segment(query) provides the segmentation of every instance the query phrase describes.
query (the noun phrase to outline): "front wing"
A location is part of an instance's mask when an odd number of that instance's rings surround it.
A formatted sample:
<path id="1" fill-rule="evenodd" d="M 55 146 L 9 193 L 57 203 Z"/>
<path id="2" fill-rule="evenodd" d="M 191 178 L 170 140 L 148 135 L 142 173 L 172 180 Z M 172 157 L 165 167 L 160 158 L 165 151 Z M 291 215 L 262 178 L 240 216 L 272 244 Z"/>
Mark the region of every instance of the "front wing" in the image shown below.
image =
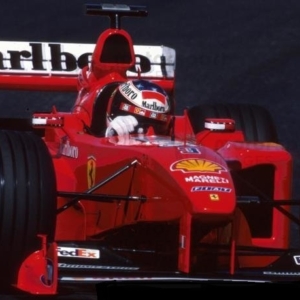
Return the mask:
<path id="1" fill-rule="evenodd" d="M 66 283 L 95 283 L 108 280 L 125 281 L 158 281 L 165 282 L 170 281 L 183 282 L 187 281 L 192 282 L 212 281 L 249 282 L 265 282 L 274 283 L 290 281 L 291 282 L 300 280 L 300 250 L 296 249 L 283 250 L 275 249 L 268 249 L 268 253 L 264 251 L 265 255 L 271 255 L 280 254 L 279 258 L 273 263 L 264 268 L 248 268 L 236 270 L 234 274 L 230 274 L 230 271 L 225 269 L 212 272 L 198 272 L 189 274 L 185 274 L 177 271 L 171 265 L 168 269 L 160 263 L 160 268 L 153 269 L 149 264 L 141 264 L 139 257 L 140 253 L 131 248 L 131 260 L 123 253 L 127 250 L 121 249 L 114 249 L 104 244 L 97 243 L 97 252 L 101 255 L 95 259 L 79 257 L 75 257 L 76 249 L 96 249 L 96 245 L 89 242 L 77 243 L 68 243 L 58 244 L 58 251 L 64 254 L 58 257 L 58 279 L 61 284 Z M 251 248 L 252 255 L 261 255 L 261 250 Z M 162 259 L 161 254 L 155 254 L 155 256 L 161 263 Z"/>

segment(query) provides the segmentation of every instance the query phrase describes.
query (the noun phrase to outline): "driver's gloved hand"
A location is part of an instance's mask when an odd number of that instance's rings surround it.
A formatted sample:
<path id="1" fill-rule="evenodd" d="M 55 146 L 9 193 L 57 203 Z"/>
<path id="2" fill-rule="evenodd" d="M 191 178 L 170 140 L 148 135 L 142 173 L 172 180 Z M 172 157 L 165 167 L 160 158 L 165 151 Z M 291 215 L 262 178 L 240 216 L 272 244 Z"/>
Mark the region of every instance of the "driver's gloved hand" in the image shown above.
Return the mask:
<path id="1" fill-rule="evenodd" d="M 138 123 L 137 119 L 133 116 L 131 115 L 127 115 L 129 116 L 119 116 L 112 120 L 106 130 L 105 136 L 111 136 L 117 133 L 117 135 L 127 135 L 131 132 L 133 132 Z"/>

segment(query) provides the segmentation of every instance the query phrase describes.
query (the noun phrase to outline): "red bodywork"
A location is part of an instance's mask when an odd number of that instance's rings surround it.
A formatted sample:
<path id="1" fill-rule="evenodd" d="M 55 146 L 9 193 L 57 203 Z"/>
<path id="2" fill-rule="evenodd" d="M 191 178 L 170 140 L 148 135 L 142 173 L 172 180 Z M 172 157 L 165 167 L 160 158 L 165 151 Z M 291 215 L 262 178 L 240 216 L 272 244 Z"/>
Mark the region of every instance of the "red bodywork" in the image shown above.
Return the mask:
<path id="1" fill-rule="evenodd" d="M 125 145 L 118 143 L 118 138 L 109 138 L 96 136 L 87 131 L 94 121 L 95 100 L 106 85 L 115 82 L 123 82 L 131 78 L 127 71 L 135 66 L 136 62 L 133 43 L 128 33 L 122 29 L 111 28 L 101 34 L 96 44 L 90 65 L 83 68 L 78 77 L 36 74 L 32 75 L 5 74 L 0 77 L 0 87 L 16 89 L 78 91 L 78 95 L 71 112 L 57 112 L 55 106 L 50 113 L 36 113 L 33 117 L 33 127 L 45 129 L 43 138 L 53 158 L 56 174 L 58 197 L 58 212 L 56 230 L 56 241 L 87 241 L 91 238 L 110 229 L 140 222 L 179 221 L 178 250 L 178 271 L 187 274 L 191 271 L 191 240 L 193 223 L 208 224 L 211 228 L 208 233 L 199 237 L 204 243 L 226 245 L 230 245 L 230 256 L 220 256 L 219 263 L 228 266 L 229 273 L 233 275 L 237 267 L 259 267 L 269 265 L 278 256 L 237 256 L 235 250 L 238 245 L 280 248 L 289 248 L 289 221 L 277 208 L 272 208 L 272 234 L 267 237 L 252 237 L 246 217 L 238 207 L 236 190 L 230 170 L 245 169 L 261 164 L 270 164 L 275 167 L 273 201 L 291 199 L 292 156 L 279 144 L 245 143 L 243 133 L 235 130 L 219 131 L 207 129 L 195 134 L 186 113 L 175 116 L 174 138 L 166 137 L 156 137 L 151 133 L 147 136 L 149 143 L 138 143 L 134 140 Z M 30 293 L 45 294 L 53 294 L 57 292 L 57 259 L 53 243 L 47 253 L 44 237 L 41 250 L 29 256 L 20 269 L 17 287 Z M 121 63 L 102 61 L 105 46 L 112 36 L 118 36 L 128 48 L 129 59 Z M 83 197 L 72 206 L 62 209 L 71 201 L 70 193 L 112 195 L 112 201 L 94 201 Z M 50 257 L 54 267 L 54 280 L 49 286 L 36 279 L 35 273 L 46 273 L 45 260 Z M 162 86 L 170 95 L 174 96 L 174 78 L 152 76 L 145 79 L 152 80 Z M 121 171 L 117 176 L 113 175 Z"/>

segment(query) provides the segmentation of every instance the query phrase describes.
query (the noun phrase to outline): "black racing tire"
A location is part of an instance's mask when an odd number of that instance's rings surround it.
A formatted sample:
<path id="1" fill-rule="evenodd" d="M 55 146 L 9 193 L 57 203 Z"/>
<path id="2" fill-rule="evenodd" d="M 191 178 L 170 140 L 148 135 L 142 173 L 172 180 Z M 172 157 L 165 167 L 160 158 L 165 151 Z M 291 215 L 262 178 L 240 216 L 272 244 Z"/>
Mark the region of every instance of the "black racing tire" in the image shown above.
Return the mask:
<path id="1" fill-rule="evenodd" d="M 47 235 L 49 241 L 53 241 L 55 236 L 56 214 L 57 205 L 56 200 L 56 183 L 54 167 L 50 154 L 45 144 L 41 138 L 32 132 L 26 131 L 0 130 L 0 270 L 2 286 L 7 286 L 12 283 L 16 282 L 19 267 L 25 258 L 31 253 L 41 248 L 41 238 L 36 234 L 43 234 Z"/>
<path id="2" fill-rule="evenodd" d="M 192 127 L 195 134 L 203 130 L 204 128 L 204 122 L 206 118 L 230 118 L 235 120 L 236 128 L 237 130 L 241 130 L 245 136 L 245 140 L 249 142 L 273 142 L 278 143 L 278 136 L 274 122 L 271 115 L 268 110 L 261 106 L 252 104 L 230 104 L 217 103 L 215 104 L 199 104 L 188 109 L 187 113 Z"/>

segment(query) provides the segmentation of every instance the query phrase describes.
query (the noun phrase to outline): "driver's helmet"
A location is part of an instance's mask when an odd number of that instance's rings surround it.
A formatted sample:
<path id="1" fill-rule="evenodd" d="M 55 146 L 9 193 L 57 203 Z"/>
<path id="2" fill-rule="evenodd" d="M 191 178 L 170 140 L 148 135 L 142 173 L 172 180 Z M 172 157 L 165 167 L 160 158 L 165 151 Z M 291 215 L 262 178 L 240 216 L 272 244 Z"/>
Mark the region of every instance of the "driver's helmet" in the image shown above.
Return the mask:
<path id="1" fill-rule="evenodd" d="M 121 84 L 114 90 L 109 101 L 107 113 L 107 117 L 109 121 L 118 116 L 131 115 L 137 119 L 138 123 L 134 132 L 131 133 L 146 133 L 151 125 L 156 135 L 169 135 L 171 115 L 173 112 L 173 106 L 168 95 L 165 90 L 158 85 L 150 81 L 138 79 L 135 80 L 131 80 Z"/>

